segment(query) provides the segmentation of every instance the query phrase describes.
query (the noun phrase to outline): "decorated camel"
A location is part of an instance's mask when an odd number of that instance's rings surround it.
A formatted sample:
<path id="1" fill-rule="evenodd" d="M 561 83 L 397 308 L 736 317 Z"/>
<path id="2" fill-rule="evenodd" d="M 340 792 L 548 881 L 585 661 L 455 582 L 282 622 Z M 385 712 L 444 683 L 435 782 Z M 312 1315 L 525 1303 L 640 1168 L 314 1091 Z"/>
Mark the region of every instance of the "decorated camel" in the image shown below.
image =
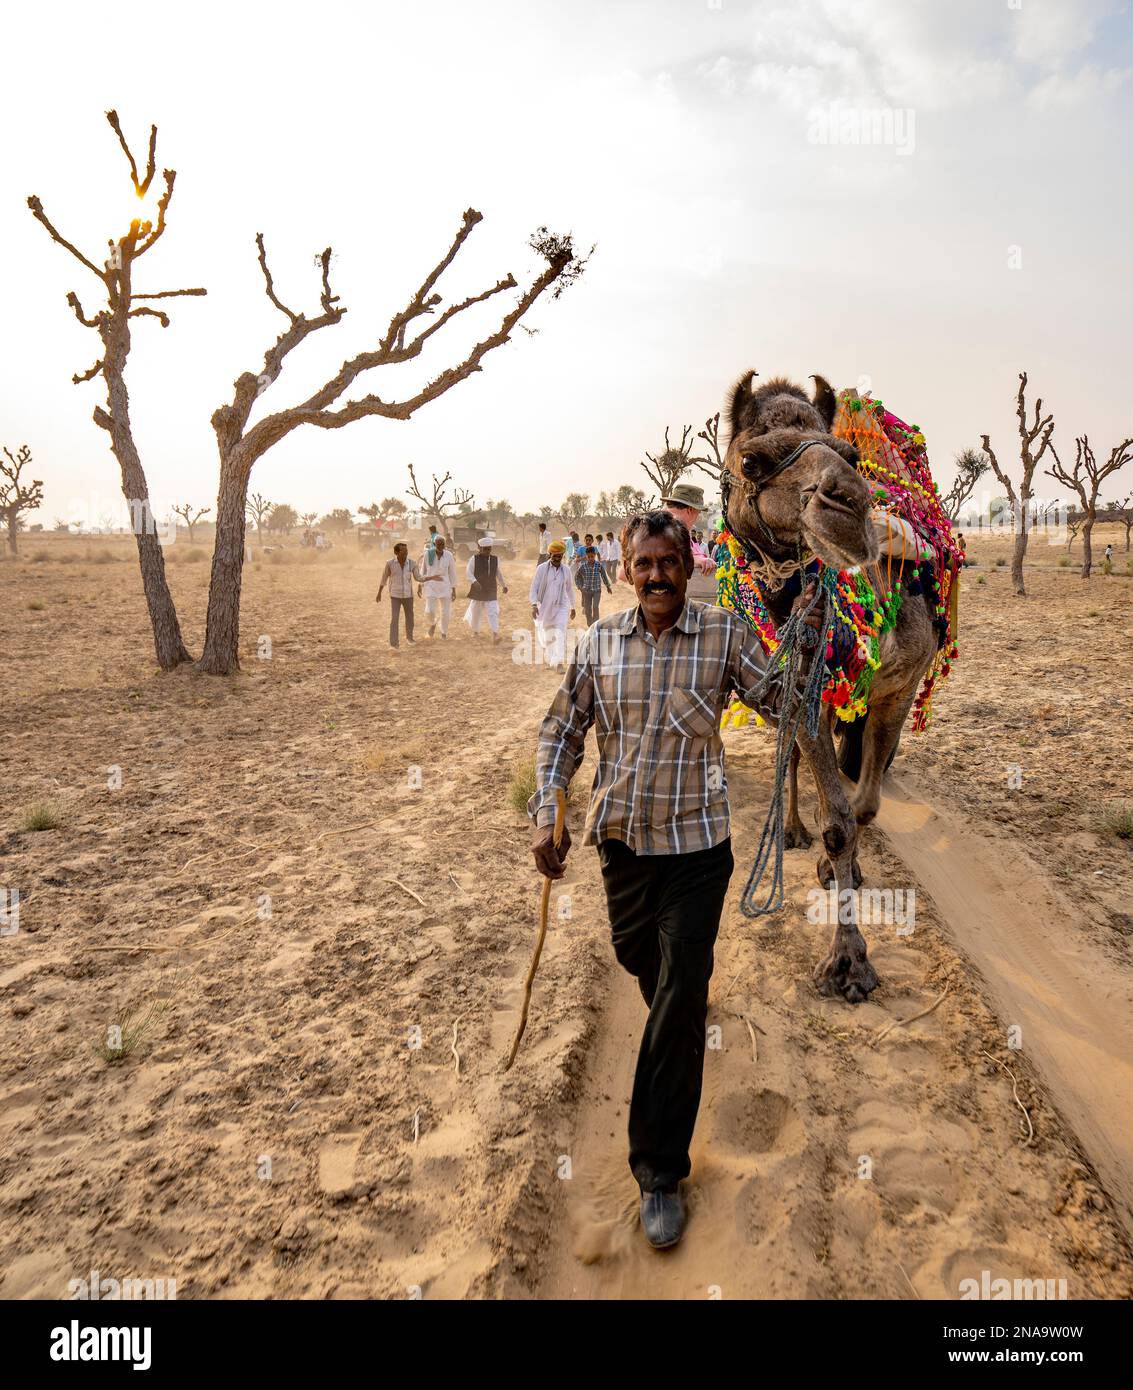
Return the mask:
<path id="1" fill-rule="evenodd" d="M 800 749 L 814 772 L 824 853 L 818 864 L 819 883 L 838 887 L 840 910 L 828 956 L 814 972 L 819 992 L 861 1003 L 879 983 L 849 893 L 862 883 L 857 860 L 858 827 L 869 823 L 879 810 L 881 781 L 912 709 L 917 730 L 930 720 L 932 695 L 956 654 L 954 639 L 959 554 L 929 473 L 922 435 L 867 397 L 835 391 L 819 376 L 813 396 L 781 377 L 754 388 L 750 371 L 734 386 L 730 402 L 731 436 L 721 477 L 725 527 L 719 574 L 719 602 L 743 615 L 771 653 L 800 625 L 790 615 L 804 603 L 826 605 L 820 648 L 806 662 L 823 661 L 810 686 L 816 693 L 811 733 L 803 721 L 790 757 L 782 838 L 788 848 L 812 843 L 799 814 L 797 776 Z M 848 798 L 839 771 L 857 784 Z"/>

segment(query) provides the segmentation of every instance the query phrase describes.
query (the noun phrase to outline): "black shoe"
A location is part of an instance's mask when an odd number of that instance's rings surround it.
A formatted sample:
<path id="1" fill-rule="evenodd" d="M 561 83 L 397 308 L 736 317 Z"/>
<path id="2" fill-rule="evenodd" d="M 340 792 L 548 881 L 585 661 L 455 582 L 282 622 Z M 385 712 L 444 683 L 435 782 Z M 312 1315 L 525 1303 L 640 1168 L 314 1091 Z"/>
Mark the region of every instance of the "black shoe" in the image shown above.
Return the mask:
<path id="1" fill-rule="evenodd" d="M 640 1208 L 641 1224 L 647 1240 L 654 1249 L 665 1249 L 676 1245 L 682 1237 L 685 1223 L 684 1203 L 678 1186 L 667 1190 L 642 1191 Z"/>

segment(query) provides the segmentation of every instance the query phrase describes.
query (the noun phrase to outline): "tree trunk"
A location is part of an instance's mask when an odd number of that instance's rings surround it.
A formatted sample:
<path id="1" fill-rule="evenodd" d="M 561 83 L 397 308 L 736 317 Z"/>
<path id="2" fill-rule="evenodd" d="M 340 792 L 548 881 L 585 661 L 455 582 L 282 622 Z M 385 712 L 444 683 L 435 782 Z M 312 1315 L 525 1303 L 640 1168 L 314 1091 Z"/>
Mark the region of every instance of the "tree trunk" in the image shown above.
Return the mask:
<path id="1" fill-rule="evenodd" d="M 215 536 L 207 612 L 205 646 L 197 669 L 209 674 L 228 675 L 239 668 L 239 627 L 242 575 L 245 552 L 246 522 L 246 499 L 250 473 L 241 460 L 227 456 L 221 462 Z"/>
<path id="2" fill-rule="evenodd" d="M 1016 532 L 1011 569 L 1011 575 L 1015 596 L 1025 597 L 1026 593 L 1023 572 L 1023 565 L 1029 538 L 1029 534 L 1024 521 Z"/>
<path id="3" fill-rule="evenodd" d="M 183 642 L 175 606 L 166 580 L 164 560 L 149 502 L 148 485 L 133 438 L 129 412 L 129 399 L 123 373 L 129 351 L 130 339 L 125 310 L 119 307 L 107 333 L 104 376 L 107 383 L 109 416 L 96 411 L 96 420 L 107 428 L 111 438 L 111 447 L 120 467 L 122 485 L 137 543 L 144 591 L 154 636 L 156 654 L 161 669 L 168 670 L 192 659 Z M 121 273 L 121 304 L 129 306 L 129 275 L 124 269 Z"/>
<path id="4" fill-rule="evenodd" d="M 1080 577 L 1084 579 L 1089 579 L 1092 566 L 1092 557 L 1091 536 L 1096 516 L 1092 511 L 1088 515 L 1082 529 L 1083 547 L 1083 562 Z"/>
<path id="5" fill-rule="evenodd" d="M 13 559 L 18 557 L 17 537 L 18 533 L 18 513 L 14 510 L 9 510 L 7 518 L 8 535 L 7 536 L 8 548 Z"/>

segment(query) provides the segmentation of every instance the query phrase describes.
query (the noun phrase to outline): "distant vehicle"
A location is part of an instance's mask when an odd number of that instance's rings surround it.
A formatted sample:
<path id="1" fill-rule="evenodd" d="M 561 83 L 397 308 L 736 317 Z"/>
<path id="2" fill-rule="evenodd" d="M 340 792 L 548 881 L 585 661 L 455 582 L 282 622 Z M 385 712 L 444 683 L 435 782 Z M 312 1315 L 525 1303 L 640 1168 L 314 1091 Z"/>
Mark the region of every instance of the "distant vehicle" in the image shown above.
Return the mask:
<path id="1" fill-rule="evenodd" d="M 477 550 L 480 537 L 489 534 L 494 536 L 492 547 L 493 553 L 503 558 L 513 558 L 515 554 L 513 542 L 509 539 L 496 537 L 485 526 L 455 526 L 451 529 L 454 554 L 459 558 L 467 559 Z"/>

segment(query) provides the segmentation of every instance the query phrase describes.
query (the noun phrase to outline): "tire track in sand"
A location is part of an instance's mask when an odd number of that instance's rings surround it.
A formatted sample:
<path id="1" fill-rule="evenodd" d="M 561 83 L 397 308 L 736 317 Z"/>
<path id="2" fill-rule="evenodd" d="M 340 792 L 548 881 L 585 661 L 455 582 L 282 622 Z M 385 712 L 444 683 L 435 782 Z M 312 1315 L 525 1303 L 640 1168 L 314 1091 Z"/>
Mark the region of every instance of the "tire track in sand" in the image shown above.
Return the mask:
<path id="1" fill-rule="evenodd" d="M 1024 853 L 1004 839 L 966 830 L 934 809 L 905 777 L 890 777 L 876 822 L 898 855 L 932 897 L 959 944 L 982 973 L 1006 1023 L 1022 1025 L 1022 1049 L 1039 1068 L 1115 1201 L 1128 1231 L 1133 1234 L 1133 993 L 1129 977 L 1076 928 L 1073 907 Z"/>

